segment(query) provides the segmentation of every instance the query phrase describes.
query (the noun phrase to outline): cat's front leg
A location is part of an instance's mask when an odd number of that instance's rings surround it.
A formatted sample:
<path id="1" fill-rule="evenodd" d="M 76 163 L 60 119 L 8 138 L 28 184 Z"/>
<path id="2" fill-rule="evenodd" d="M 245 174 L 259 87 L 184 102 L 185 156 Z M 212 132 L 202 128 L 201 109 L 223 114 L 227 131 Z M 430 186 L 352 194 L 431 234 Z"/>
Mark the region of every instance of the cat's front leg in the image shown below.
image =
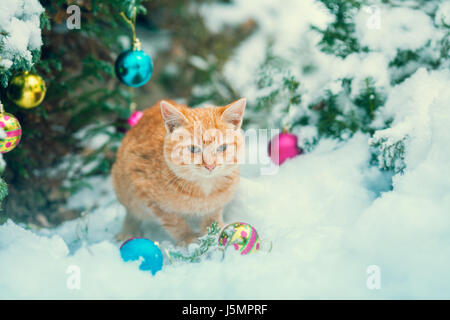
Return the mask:
<path id="1" fill-rule="evenodd" d="M 212 226 L 211 225 L 214 221 L 218 223 L 218 227 L 221 229 L 224 225 L 223 218 L 223 208 L 219 208 L 213 212 L 204 216 L 201 221 L 200 224 L 200 229 L 202 234 L 206 234 L 208 230 L 206 229 Z"/>
<path id="2" fill-rule="evenodd" d="M 141 227 L 142 221 L 140 220 L 134 216 L 127 210 L 126 216 L 124 220 L 121 232 L 114 237 L 118 241 L 124 241 L 130 238 L 143 236 L 142 235 Z"/>
<path id="3" fill-rule="evenodd" d="M 157 206 L 152 206 L 152 210 L 155 215 L 159 220 L 162 226 L 172 237 L 178 245 L 186 245 L 197 241 L 199 235 L 195 233 L 187 222 L 184 216 L 181 214 L 167 212 Z"/>

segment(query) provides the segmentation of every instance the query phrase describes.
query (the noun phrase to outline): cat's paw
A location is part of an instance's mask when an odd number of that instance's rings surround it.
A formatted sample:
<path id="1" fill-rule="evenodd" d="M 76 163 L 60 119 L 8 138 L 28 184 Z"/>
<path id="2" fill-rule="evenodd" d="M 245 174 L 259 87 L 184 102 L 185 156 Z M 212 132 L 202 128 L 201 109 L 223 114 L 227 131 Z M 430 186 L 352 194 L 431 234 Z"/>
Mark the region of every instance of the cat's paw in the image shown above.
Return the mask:
<path id="1" fill-rule="evenodd" d="M 221 230 L 227 225 L 221 220 L 217 222 L 218 229 Z"/>
<path id="2" fill-rule="evenodd" d="M 194 235 L 190 236 L 178 241 L 177 244 L 177 246 L 186 247 L 190 244 L 192 243 L 196 243 L 198 241 L 198 237 L 197 235 Z"/>
<path id="3" fill-rule="evenodd" d="M 215 222 L 217 223 L 217 227 L 220 231 L 221 230 L 226 226 L 222 220 L 221 219 L 217 221 L 206 222 L 208 223 L 202 223 L 200 227 L 202 234 L 204 235 L 208 234 L 209 230 L 210 229 L 213 222 Z"/>
<path id="4" fill-rule="evenodd" d="M 134 236 L 127 233 L 122 232 L 116 235 L 115 236 L 115 240 L 118 242 L 123 242 L 129 239 L 134 237 Z"/>

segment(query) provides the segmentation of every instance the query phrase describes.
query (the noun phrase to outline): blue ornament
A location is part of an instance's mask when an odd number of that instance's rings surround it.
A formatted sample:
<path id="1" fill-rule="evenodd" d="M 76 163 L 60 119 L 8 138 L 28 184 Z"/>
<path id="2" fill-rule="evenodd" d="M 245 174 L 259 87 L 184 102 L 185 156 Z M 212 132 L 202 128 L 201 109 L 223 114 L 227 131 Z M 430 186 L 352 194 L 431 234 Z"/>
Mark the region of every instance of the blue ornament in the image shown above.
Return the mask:
<path id="1" fill-rule="evenodd" d="M 153 69 L 153 63 L 151 58 L 148 54 L 141 50 L 131 50 L 131 49 L 123 52 L 119 55 L 115 63 L 115 70 L 116 74 L 120 81 L 127 85 L 131 87 L 138 87 L 143 85 L 149 81 L 152 75 Z"/>
<path id="2" fill-rule="evenodd" d="M 144 238 L 131 238 L 123 243 L 120 248 L 120 252 L 121 256 L 124 261 L 133 261 L 142 259 L 143 260 L 139 268 L 140 270 L 147 271 L 151 271 L 153 275 L 158 271 L 162 269 L 163 261 L 163 256 L 161 251 L 157 245 L 152 241 L 148 239 Z"/>

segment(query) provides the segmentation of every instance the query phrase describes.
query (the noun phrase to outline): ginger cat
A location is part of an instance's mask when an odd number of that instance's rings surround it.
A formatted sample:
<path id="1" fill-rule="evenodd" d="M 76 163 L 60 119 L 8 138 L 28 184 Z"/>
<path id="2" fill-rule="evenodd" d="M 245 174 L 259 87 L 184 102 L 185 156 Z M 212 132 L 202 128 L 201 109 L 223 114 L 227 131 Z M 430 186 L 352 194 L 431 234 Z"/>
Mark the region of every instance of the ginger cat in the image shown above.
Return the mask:
<path id="1" fill-rule="evenodd" d="M 240 130 L 246 103 L 244 98 L 223 107 L 192 108 L 169 101 L 161 101 L 145 111 L 139 123 L 128 131 L 117 154 L 117 158 L 112 169 L 113 184 L 119 201 L 126 207 L 127 212 L 121 233 L 116 236 L 116 240 L 124 240 L 128 238 L 141 235 L 141 222 L 145 220 L 158 221 L 179 245 L 187 244 L 196 240 L 199 234 L 194 233 L 186 219 L 193 215 L 200 218 L 200 229 L 204 234 L 213 221 L 217 221 L 222 227 L 222 209 L 232 198 L 239 181 L 239 170 L 238 163 L 244 140 Z"/>

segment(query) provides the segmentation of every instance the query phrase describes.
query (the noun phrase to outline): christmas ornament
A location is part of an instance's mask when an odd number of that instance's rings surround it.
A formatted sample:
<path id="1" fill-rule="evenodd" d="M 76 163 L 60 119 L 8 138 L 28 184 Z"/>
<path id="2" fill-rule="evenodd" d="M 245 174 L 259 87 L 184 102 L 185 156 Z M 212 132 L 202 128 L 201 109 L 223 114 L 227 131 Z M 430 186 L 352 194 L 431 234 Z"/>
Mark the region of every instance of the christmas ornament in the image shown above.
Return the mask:
<path id="1" fill-rule="evenodd" d="M 153 275 L 157 272 L 162 269 L 163 261 L 163 256 L 161 251 L 159 247 L 152 241 L 148 239 L 144 238 L 131 238 L 126 241 L 121 245 L 120 249 L 120 253 L 122 258 L 125 262 L 128 261 L 142 260 L 139 269 L 145 271 L 151 271 Z"/>
<path id="2" fill-rule="evenodd" d="M 235 250 L 239 251 L 243 255 L 254 252 L 260 250 L 261 243 L 257 232 L 255 228 L 248 223 L 240 222 L 237 222 L 230 224 L 223 228 L 219 236 L 219 246 L 227 247 L 230 246 L 234 247 Z"/>
<path id="3" fill-rule="evenodd" d="M 115 126 L 117 131 L 122 133 L 126 133 L 130 128 L 131 127 L 135 126 L 143 116 L 144 113 L 141 111 L 135 110 L 137 106 L 136 102 L 132 102 L 129 107 L 129 108 L 131 115 L 127 118 L 120 117 L 116 120 L 116 124 Z"/>
<path id="4" fill-rule="evenodd" d="M 21 127 L 19 121 L 11 114 L 4 112 L 3 106 L 0 101 L 0 128 L 2 128 L 5 133 L 6 137 L 4 138 L 0 138 L 0 153 L 6 153 L 12 150 L 19 144 L 22 133 Z"/>
<path id="5" fill-rule="evenodd" d="M 299 148 L 297 144 L 298 140 L 297 136 L 290 133 L 284 132 L 278 135 L 273 138 L 269 144 L 268 151 L 270 157 L 274 163 L 280 165 L 288 159 L 295 157 L 302 153 L 302 149 Z"/>
<path id="6" fill-rule="evenodd" d="M 128 120 L 128 124 L 131 126 L 135 126 L 143 116 L 145 114 L 141 111 L 134 111 L 131 115 Z"/>
<path id="7" fill-rule="evenodd" d="M 133 16 L 131 20 L 126 17 L 125 13 L 122 12 L 121 14 L 125 21 L 131 26 L 133 38 L 133 49 L 127 50 L 121 53 L 118 57 L 115 63 L 115 72 L 120 81 L 131 87 L 140 87 L 149 81 L 152 75 L 153 69 L 153 63 L 151 57 L 145 52 L 141 50 L 141 44 L 139 40 L 136 36 L 135 26 L 136 16 L 136 6 L 133 12 Z"/>
<path id="8" fill-rule="evenodd" d="M 11 80 L 8 86 L 7 93 L 8 98 L 12 101 L 17 105 L 24 108 L 28 109 L 33 108 L 39 105 L 43 100 L 45 96 L 46 92 L 46 85 L 44 80 L 39 75 L 31 73 L 27 71 L 22 73 L 15 75 Z"/>
<path id="9" fill-rule="evenodd" d="M 153 70 L 153 63 L 151 57 L 141 50 L 133 50 L 135 49 L 122 52 L 117 59 L 115 64 L 115 68 L 116 74 L 120 81 L 127 85 L 131 87 L 138 87 L 143 85 L 148 82 L 151 77 Z"/>

